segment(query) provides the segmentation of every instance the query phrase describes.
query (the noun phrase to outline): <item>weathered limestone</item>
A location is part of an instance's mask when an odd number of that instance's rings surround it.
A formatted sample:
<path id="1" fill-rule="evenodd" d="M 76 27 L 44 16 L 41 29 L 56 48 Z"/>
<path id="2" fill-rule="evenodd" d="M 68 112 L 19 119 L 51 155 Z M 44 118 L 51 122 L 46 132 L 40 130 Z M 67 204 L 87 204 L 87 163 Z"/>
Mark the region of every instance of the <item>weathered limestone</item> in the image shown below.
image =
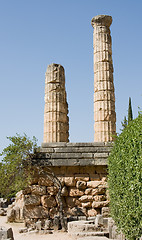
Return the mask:
<path id="1" fill-rule="evenodd" d="M 6 228 L 2 226 L 0 228 L 0 239 L 3 240 L 1 239 L 5 240 L 3 239 L 8 240 L 14 240 L 12 228 Z"/>
<path id="2" fill-rule="evenodd" d="M 68 113 L 68 105 L 66 99 L 65 82 L 65 78 L 64 69 L 61 65 L 52 63 L 54 64 L 49 65 L 46 72 L 45 77 L 45 99 L 44 120 L 44 142 L 68 142 L 69 134 L 69 120 L 67 115 Z"/>
<path id="3" fill-rule="evenodd" d="M 54 219 L 55 215 L 59 215 L 59 203 L 57 197 L 59 190 L 59 188 L 51 177 L 50 172 L 54 174 L 61 184 L 61 195 L 64 214 L 66 218 L 75 217 L 77 221 L 81 216 L 86 220 L 87 218 L 96 216 L 98 214 L 102 214 L 107 217 L 106 208 L 108 207 L 109 199 L 107 192 L 107 158 L 112 147 L 111 143 L 43 143 L 40 151 L 33 155 L 32 166 L 35 173 L 30 185 L 25 190 L 20 192 L 17 196 L 15 204 L 9 207 L 8 216 L 8 221 L 17 221 L 24 220 L 27 227 L 30 226 L 39 220 L 40 220 L 44 223 L 47 219 Z M 41 174 L 38 168 L 42 169 Z M 55 159 L 57 164 L 55 166 Z"/>
<path id="4" fill-rule="evenodd" d="M 93 18 L 91 23 L 94 29 L 93 39 L 94 43 L 93 42 L 94 50 L 94 118 L 95 122 L 94 127 L 95 132 L 94 139 L 95 142 L 107 142 L 113 140 L 113 136 L 116 132 L 116 124 L 115 101 L 114 89 L 113 78 L 113 69 L 112 56 L 111 39 L 110 30 L 109 28 L 112 22 L 112 17 L 105 15 L 100 15 Z"/>

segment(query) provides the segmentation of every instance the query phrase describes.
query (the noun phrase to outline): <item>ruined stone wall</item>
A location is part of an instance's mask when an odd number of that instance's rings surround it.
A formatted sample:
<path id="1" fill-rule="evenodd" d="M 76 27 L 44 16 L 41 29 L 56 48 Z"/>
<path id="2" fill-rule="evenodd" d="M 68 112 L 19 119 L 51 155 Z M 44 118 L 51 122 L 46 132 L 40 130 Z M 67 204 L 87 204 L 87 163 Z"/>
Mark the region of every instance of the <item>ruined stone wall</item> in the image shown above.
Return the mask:
<path id="1" fill-rule="evenodd" d="M 68 218 L 80 219 L 81 216 L 84 219 L 100 214 L 104 215 L 108 213 L 108 207 L 109 201 L 107 189 L 107 159 L 111 148 L 111 144 L 97 143 L 50 143 L 48 144 L 42 144 L 42 147 L 40 151 L 33 160 L 33 165 L 35 168 L 35 175 L 29 187 L 22 192 L 24 201 L 24 205 L 22 212 L 27 225 L 40 220 L 44 221 L 49 218 L 53 219 L 55 215 L 59 215 L 59 206 L 57 198 L 58 190 L 51 179 L 49 179 L 48 173 L 50 169 L 59 180 L 62 186 L 62 190 L 61 194 L 63 206 L 64 215 Z M 40 166 L 41 172 L 38 171 L 38 166 Z"/>
<path id="2" fill-rule="evenodd" d="M 102 208 L 107 207 L 109 202 L 106 190 L 107 185 L 106 180 L 106 169 L 99 166 L 94 167 L 77 167 L 55 167 L 53 170 L 56 175 L 60 180 L 63 187 L 62 190 L 62 199 L 63 203 L 64 215 L 68 217 L 73 216 L 84 216 L 88 217 L 96 215 L 102 213 Z M 27 222 L 31 219 L 36 220 L 41 219 L 52 218 L 59 213 L 59 209 L 56 198 L 58 190 L 54 185 L 52 181 L 50 181 L 46 175 L 35 179 L 33 183 L 28 189 L 24 191 L 24 200 L 25 204 L 24 211 L 24 217 Z"/>

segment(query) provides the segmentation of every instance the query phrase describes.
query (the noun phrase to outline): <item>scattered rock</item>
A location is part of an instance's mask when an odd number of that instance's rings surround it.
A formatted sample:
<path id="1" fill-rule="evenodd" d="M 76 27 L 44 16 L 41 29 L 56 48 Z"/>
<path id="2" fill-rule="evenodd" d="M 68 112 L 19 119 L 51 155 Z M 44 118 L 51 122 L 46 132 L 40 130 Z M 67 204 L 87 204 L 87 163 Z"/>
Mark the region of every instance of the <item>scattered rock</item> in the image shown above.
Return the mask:
<path id="1" fill-rule="evenodd" d="M 14 240 L 12 228 L 6 228 L 1 226 L 0 229 L 0 239 L 4 239 L 2 240 L 6 239 L 7 240 L 7 239 L 12 240 Z"/>
<path id="2" fill-rule="evenodd" d="M 24 233 L 28 232 L 28 229 L 26 228 L 20 228 L 19 231 L 19 233 Z"/>
<path id="3" fill-rule="evenodd" d="M 0 216 L 6 216 L 7 214 L 7 209 L 3 208 L 0 208 Z"/>
<path id="4" fill-rule="evenodd" d="M 45 220 L 45 224 L 44 229 L 46 230 L 50 230 L 52 225 L 52 221 L 50 220 Z"/>
<path id="5" fill-rule="evenodd" d="M 40 220 L 35 223 L 35 228 L 39 231 L 41 231 L 41 221 Z"/>

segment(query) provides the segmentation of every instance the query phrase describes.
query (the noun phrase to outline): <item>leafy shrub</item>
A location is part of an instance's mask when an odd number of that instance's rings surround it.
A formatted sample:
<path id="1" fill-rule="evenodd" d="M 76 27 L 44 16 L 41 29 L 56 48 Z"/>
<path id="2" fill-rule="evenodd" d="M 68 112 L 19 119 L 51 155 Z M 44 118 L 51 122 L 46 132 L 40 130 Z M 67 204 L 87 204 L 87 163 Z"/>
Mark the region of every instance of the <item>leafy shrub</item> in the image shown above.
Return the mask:
<path id="1" fill-rule="evenodd" d="M 135 120 L 131 121 L 128 125 L 123 131 L 117 138 L 115 142 L 111 153 L 109 157 L 108 169 L 109 173 L 108 180 L 109 185 L 110 201 L 111 214 L 119 230 L 121 230 L 125 235 L 127 239 L 137 239 L 141 237 L 142 233 L 142 114 L 140 114 Z"/>
<path id="2" fill-rule="evenodd" d="M 1 154 L 2 158 L 3 157 L 2 161 L 0 165 L 0 193 L 1 197 L 8 198 L 14 197 L 17 192 L 22 189 L 28 184 L 28 180 L 30 177 L 29 171 L 25 171 L 24 164 L 24 162 L 28 162 L 29 154 L 33 153 L 34 150 L 37 146 L 37 140 L 34 136 L 32 140 L 25 134 L 22 136 L 18 135 L 20 134 L 15 134 L 17 135 L 12 137 L 7 137 L 11 142 L 8 147 L 4 148 L 3 152 Z"/>

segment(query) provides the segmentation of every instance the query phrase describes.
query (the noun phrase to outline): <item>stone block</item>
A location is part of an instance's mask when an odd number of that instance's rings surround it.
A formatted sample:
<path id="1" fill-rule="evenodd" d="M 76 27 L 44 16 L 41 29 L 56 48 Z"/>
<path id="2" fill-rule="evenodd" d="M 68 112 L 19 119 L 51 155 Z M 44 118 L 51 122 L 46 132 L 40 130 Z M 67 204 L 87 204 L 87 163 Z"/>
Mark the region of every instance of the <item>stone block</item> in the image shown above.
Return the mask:
<path id="1" fill-rule="evenodd" d="M 110 213 L 110 208 L 108 207 L 103 207 L 102 209 L 102 213 L 103 217 L 106 217 L 104 218 L 109 217 Z"/>
<path id="2" fill-rule="evenodd" d="M 108 229 L 108 217 L 106 218 L 103 217 L 103 227 L 106 229 Z"/>
<path id="3" fill-rule="evenodd" d="M 49 211 L 49 217 L 53 219 L 54 216 L 58 214 L 59 211 L 57 207 L 53 207 L 55 208 L 50 208 Z"/>
<path id="4" fill-rule="evenodd" d="M 72 208 L 76 206 L 77 204 L 79 207 L 79 202 L 77 198 L 73 197 L 67 197 L 66 199 L 66 203 L 69 208 Z"/>
<path id="5" fill-rule="evenodd" d="M 44 218 L 42 219 L 48 218 L 48 214 L 49 214 L 47 209 L 45 209 L 41 206 L 25 206 L 23 211 L 24 217 L 24 219 L 40 219 Z"/>
<path id="6" fill-rule="evenodd" d="M 106 193 L 106 189 L 107 188 L 103 187 L 98 188 L 100 187 L 97 188 L 92 190 L 92 195 L 105 194 Z"/>
<path id="7" fill-rule="evenodd" d="M 38 195 L 25 195 L 24 198 L 24 203 L 26 206 L 31 205 L 40 205 L 41 199 L 42 198 Z"/>
<path id="8" fill-rule="evenodd" d="M 51 155 L 53 159 L 71 159 L 82 158 L 82 154 L 80 153 L 54 153 Z"/>
<path id="9" fill-rule="evenodd" d="M 46 221 L 45 219 L 45 224 L 44 229 L 46 230 L 50 230 L 52 226 L 52 221 L 48 219 Z"/>
<path id="10" fill-rule="evenodd" d="M 58 189 L 54 186 L 49 186 L 51 187 L 47 187 L 47 194 L 52 195 L 56 195 L 58 193 Z"/>
<path id="11" fill-rule="evenodd" d="M 14 222 L 15 220 L 15 210 L 11 207 L 9 207 L 7 211 L 7 222 Z"/>
<path id="12" fill-rule="evenodd" d="M 15 240 L 14 239 L 12 228 L 0 227 L 0 239 L 4 239 L 9 240 L 7 239 L 11 240 Z"/>
<path id="13" fill-rule="evenodd" d="M 63 142 L 43 142 L 42 144 L 41 142 L 41 147 L 44 148 L 55 148 L 66 147 L 67 145 L 67 143 Z"/>
<path id="14" fill-rule="evenodd" d="M 89 159 L 93 158 L 94 154 L 92 153 L 91 153 L 85 152 L 87 153 L 82 153 L 82 158 Z"/>
<path id="15" fill-rule="evenodd" d="M 67 146 L 76 147 L 98 147 L 99 146 L 100 147 L 105 145 L 105 143 L 103 142 L 93 142 L 81 143 L 83 142 L 79 143 L 70 143 L 70 142 L 66 144 Z"/>
<path id="16" fill-rule="evenodd" d="M 35 224 L 36 229 L 39 231 L 41 231 L 42 227 L 42 223 L 39 219 Z"/>
<path id="17" fill-rule="evenodd" d="M 94 158 L 108 158 L 108 153 L 94 153 Z"/>
<path id="18" fill-rule="evenodd" d="M 92 192 L 92 188 L 89 188 L 85 189 L 85 194 L 88 195 L 90 194 L 91 196 Z"/>
<path id="19" fill-rule="evenodd" d="M 87 211 L 87 215 L 90 217 L 93 217 L 97 215 L 97 211 L 94 209 L 90 209 Z"/>
<path id="20" fill-rule="evenodd" d="M 72 187 L 76 185 L 76 182 L 74 177 L 68 176 L 70 177 L 64 177 L 64 182 L 66 186 L 72 186 Z"/>
<path id="21" fill-rule="evenodd" d="M 85 182 L 89 181 L 89 174 L 75 174 L 75 180 L 78 181 L 85 181 Z"/>
<path id="22" fill-rule="evenodd" d="M 0 208 L 0 216 L 6 216 L 7 214 L 7 213 L 6 209 L 2 208 Z"/>
<path id="23" fill-rule="evenodd" d="M 40 186 L 53 186 L 53 182 L 45 175 L 45 176 L 39 178 L 38 183 Z"/>
<path id="24" fill-rule="evenodd" d="M 28 228 L 26 226 L 25 228 L 21 228 L 19 229 L 19 233 L 24 233 L 28 232 Z"/>
<path id="25" fill-rule="evenodd" d="M 48 147 L 50 148 L 42 148 L 41 147 L 40 152 L 45 153 L 53 153 L 54 152 L 54 148 Z"/>
<path id="26" fill-rule="evenodd" d="M 89 201 L 93 201 L 94 200 L 92 195 L 84 195 L 80 197 L 79 200 L 79 201 L 84 203 Z"/>
<path id="27" fill-rule="evenodd" d="M 112 218 L 108 218 L 108 226 L 109 234 L 109 238 L 114 239 L 121 240 L 125 239 L 124 233 L 123 235 L 122 233 L 118 231 L 118 229 L 115 224 L 115 223 Z"/>
<path id="28" fill-rule="evenodd" d="M 95 222 L 95 227 L 98 228 L 103 226 L 103 216 L 101 215 L 96 215 Z"/>
<path id="29" fill-rule="evenodd" d="M 90 181 L 88 182 L 87 183 L 87 187 L 90 188 L 97 188 L 101 183 L 101 181 Z"/>
<path id="30" fill-rule="evenodd" d="M 74 188 L 70 188 L 69 191 L 69 196 L 75 197 L 84 195 L 84 191 L 82 190 L 81 190 Z"/>
<path id="31" fill-rule="evenodd" d="M 86 187 L 86 182 L 84 181 L 77 181 L 76 186 L 78 189 L 85 189 Z"/>
<path id="32" fill-rule="evenodd" d="M 93 201 L 92 206 L 92 208 L 98 208 L 107 207 L 109 205 L 109 201 L 103 201 L 99 202 Z"/>
<path id="33" fill-rule="evenodd" d="M 92 202 L 88 201 L 90 202 L 85 202 L 81 203 L 82 207 L 85 208 L 90 208 L 92 206 Z"/>
<path id="34" fill-rule="evenodd" d="M 94 200 L 97 202 L 101 201 L 105 201 L 106 200 L 106 196 L 104 195 L 96 195 L 95 197 L 94 195 Z"/>
<path id="35" fill-rule="evenodd" d="M 41 198 L 41 203 L 43 207 L 50 208 L 54 207 L 58 204 L 57 203 L 54 197 L 49 195 L 43 195 Z"/>
<path id="36" fill-rule="evenodd" d="M 35 195 L 42 195 L 46 194 L 46 187 L 45 186 L 33 185 L 31 187 L 31 193 Z"/>
<path id="37" fill-rule="evenodd" d="M 82 207 L 74 207 L 70 209 L 68 207 L 67 213 L 72 216 L 86 216 L 86 209 Z"/>
<path id="38" fill-rule="evenodd" d="M 24 207 L 20 208 L 19 207 L 15 205 L 13 208 L 13 209 L 15 213 L 14 212 L 15 217 L 14 221 L 16 222 L 20 222 L 18 221 L 23 220 L 23 216 L 22 212 L 23 208 Z"/>

